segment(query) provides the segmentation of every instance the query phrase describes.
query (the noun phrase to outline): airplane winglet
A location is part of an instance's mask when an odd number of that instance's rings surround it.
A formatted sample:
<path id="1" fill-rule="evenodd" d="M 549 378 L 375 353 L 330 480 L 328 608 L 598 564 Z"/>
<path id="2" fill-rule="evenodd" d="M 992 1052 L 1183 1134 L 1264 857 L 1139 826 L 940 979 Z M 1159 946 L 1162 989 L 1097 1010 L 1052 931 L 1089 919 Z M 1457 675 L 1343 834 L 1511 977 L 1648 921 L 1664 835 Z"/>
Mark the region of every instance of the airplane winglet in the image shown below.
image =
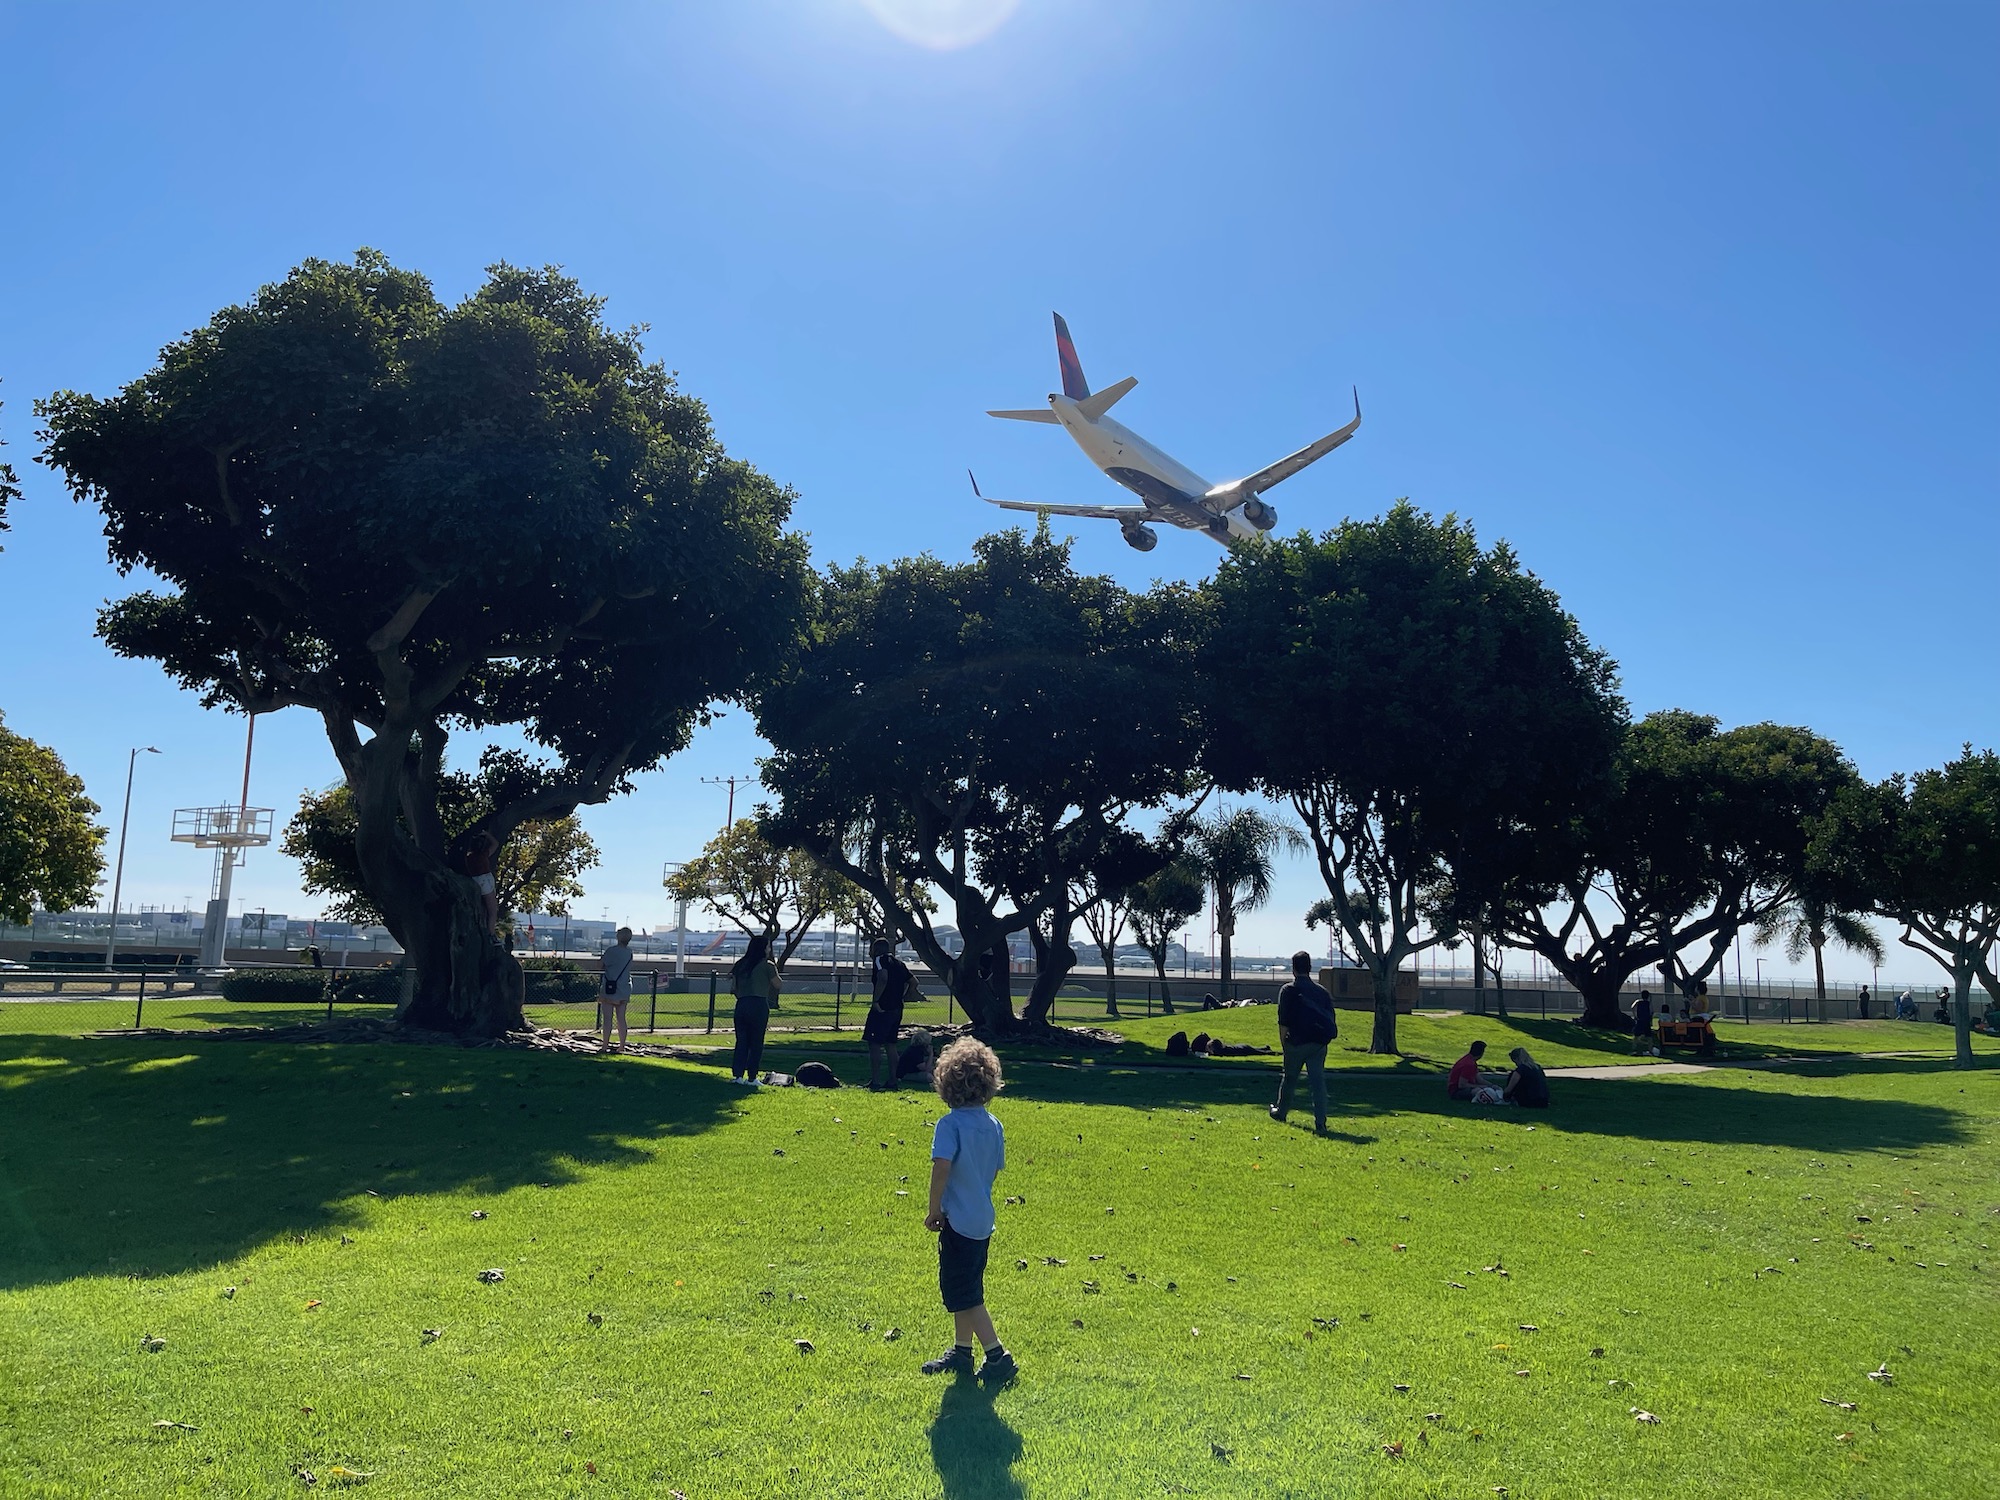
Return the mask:
<path id="1" fill-rule="evenodd" d="M 968 477 L 971 482 L 973 492 L 977 498 L 985 499 L 980 491 L 972 471 L 968 467 Z"/>

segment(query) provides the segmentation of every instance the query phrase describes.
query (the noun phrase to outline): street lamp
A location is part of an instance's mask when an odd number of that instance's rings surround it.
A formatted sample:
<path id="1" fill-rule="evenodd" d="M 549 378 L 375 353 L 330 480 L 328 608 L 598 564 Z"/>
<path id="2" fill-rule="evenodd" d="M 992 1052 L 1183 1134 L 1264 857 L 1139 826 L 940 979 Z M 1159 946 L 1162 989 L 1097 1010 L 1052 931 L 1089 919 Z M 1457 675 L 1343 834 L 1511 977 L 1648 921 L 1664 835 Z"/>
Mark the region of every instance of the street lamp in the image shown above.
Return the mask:
<path id="1" fill-rule="evenodd" d="M 161 753 L 157 747 L 133 747 L 128 755 L 128 776 L 121 822 L 121 828 L 115 876 L 109 935 L 106 952 L 106 970 L 111 971 L 114 962 L 117 938 L 116 923 L 122 891 L 122 872 L 136 759 L 138 753 Z"/>

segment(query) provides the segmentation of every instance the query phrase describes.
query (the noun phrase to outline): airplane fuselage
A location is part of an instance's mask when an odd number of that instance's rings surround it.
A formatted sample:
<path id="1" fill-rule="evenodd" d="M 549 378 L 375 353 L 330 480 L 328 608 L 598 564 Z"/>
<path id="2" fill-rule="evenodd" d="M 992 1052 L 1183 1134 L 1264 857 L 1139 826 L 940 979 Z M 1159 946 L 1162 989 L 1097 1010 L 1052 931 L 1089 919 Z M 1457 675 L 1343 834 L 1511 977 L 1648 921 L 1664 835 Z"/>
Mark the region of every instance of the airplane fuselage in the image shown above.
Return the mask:
<path id="1" fill-rule="evenodd" d="M 1078 407 L 1078 402 L 1064 395 L 1052 393 L 1048 399 L 1052 413 L 1093 464 L 1117 483 L 1140 498 L 1158 520 L 1187 529 L 1204 532 L 1225 545 L 1262 536 L 1261 531 L 1246 521 L 1239 508 L 1219 513 L 1201 499 L 1214 487 L 1209 482 L 1106 414 L 1092 421 Z"/>

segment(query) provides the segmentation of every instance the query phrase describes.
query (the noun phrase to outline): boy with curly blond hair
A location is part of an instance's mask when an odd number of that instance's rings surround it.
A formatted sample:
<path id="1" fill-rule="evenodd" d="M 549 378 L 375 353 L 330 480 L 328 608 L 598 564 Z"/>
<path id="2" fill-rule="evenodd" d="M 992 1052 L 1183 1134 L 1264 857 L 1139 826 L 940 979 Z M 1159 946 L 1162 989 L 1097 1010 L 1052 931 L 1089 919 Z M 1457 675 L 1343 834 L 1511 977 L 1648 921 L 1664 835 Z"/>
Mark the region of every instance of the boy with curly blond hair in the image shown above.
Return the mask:
<path id="1" fill-rule="evenodd" d="M 986 1352 L 977 1378 L 988 1387 L 1004 1386 L 1018 1374 L 1017 1362 L 999 1341 L 985 1303 L 983 1279 L 996 1220 L 990 1189 L 1005 1161 L 1004 1131 L 986 1106 L 1003 1087 L 999 1059 L 988 1046 L 969 1037 L 947 1046 L 935 1063 L 932 1083 L 949 1110 L 935 1125 L 929 1205 L 925 1227 L 939 1236 L 939 1281 L 944 1307 L 954 1318 L 955 1343 L 943 1354 L 922 1364 L 924 1374 L 973 1375 L 975 1338 Z"/>

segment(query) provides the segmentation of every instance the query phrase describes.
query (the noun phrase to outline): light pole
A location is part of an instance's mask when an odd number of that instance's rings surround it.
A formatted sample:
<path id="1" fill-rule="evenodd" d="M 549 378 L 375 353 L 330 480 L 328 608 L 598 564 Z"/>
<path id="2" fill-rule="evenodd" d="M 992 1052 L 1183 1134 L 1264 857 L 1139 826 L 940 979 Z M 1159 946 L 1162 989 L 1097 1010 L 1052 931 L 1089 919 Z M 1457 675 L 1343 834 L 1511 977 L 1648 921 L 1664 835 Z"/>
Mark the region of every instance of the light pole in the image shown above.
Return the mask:
<path id="1" fill-rule="evenodd" d="M 114 962 L 117 939 L 116 924 L 122 890 L 122 871 L 137 753 L 161 753 L 157 747 L 133 747 L 128 756 L 128 776 L 121 822 L 120 840 L 116 865 L 109 935 L 106 952 L 106 970 L 111 971 Z"/>

